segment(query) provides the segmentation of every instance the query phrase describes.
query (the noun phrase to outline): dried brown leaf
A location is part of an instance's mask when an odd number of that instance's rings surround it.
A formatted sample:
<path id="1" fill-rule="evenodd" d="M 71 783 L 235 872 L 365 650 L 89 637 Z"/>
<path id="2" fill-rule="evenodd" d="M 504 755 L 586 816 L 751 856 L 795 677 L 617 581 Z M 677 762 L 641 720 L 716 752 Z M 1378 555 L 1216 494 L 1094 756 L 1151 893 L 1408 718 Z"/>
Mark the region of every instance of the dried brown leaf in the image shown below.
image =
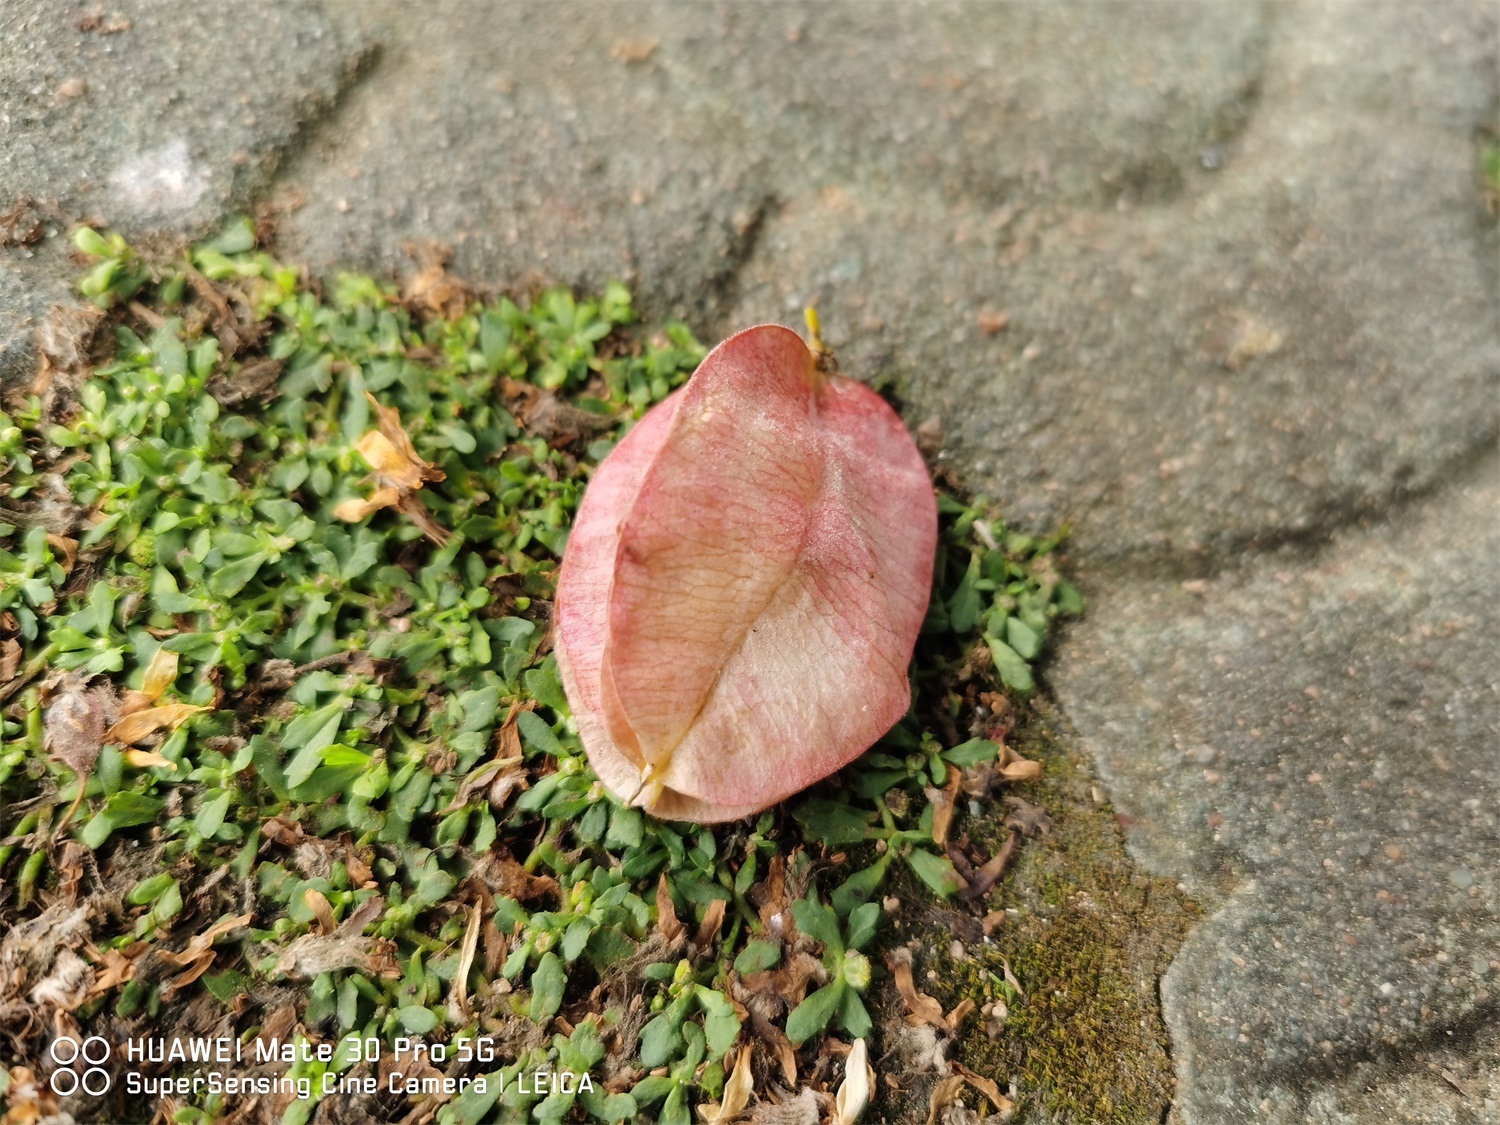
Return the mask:
<path id="1" fill-rule="evenodd" d="M 332 514 L 335 519 L 350 522 L 358 522 L 378 510 L 396 505 L 399 500 L 399 492 L 394 488 L 380 488 L 369 499 L 355 498 L 347 499 L 334 507 Z"/>
<path id="2" fill-rule="evenodd" d="M 122 950 L 112 948 L 101 951 L 91 945 L 86 950 L 95 964 L 95 979 L 89 990 L 89 996 L 99 995 L 134 979 L 137 961 L 151 948 L 148 942 L 136 942 Z"/>
<path id="3" fill-rule="evenodd" d="M 116 713 L 118 719 L 147 709 L 152 706 L 154 701 L 141 692 L 127 689 L 120 695 Z"/>
<path id="4" fill-rule="evenodd" d="M 187 968 L 164 987 L 161 991 L 161 999 L 168 1002 L 180 991 L 195 982 L 214 964 L 215 954 L 210 951 L 201 954 L 189 964 Z"/>
<path id="5" fill-rule="evenodd" d="M 152 768 L 163 768 L 176 771 L 178 766 L 154 750 L 143 750 L 136 748 L 128 748 L 123 753 L 123 757 L 126 763 L 135 768 L 141 769 Z"/>
<path id="6" fill-rule="evenodd" d="M 105 715 L 110 697 L 106 689 L 84 687 L 82 680 L 69 679 L 61 690 L 55 694 L 44 712 L 43 725 L 47 751 L 60 760 L 82 779 L 91 772 L 105 738 Z"/>
<path id="7" fill-rule="evenodd" d="M 426 483 L 446 480 L 445 472 L 419 456 L 395 409 L 383 405 L 367 391 L 365 396 L 376 413 L 377 429 L 366 432 L 356 445 L 356 449 L 370 465 L 380 486 L 369 499 L 350 498 L 336 506 L 332 515 L 341 520 L 358 521 L 383 508 L 396 507 L 430 539 L 440 545 L 448 541 L 450 535 L 437 524 L 416 493 Z"/>
<path id="8" fill-rule="evenodd" d="M 1000 768 L 1001 775 L 1009 782 L 1022 782 L 1035 780 L 1041 776 L 1043 771 L 1041 763 L 1036 761 L 1022 758 L 1017 758 Z"/>
<path id="9" fill-rule="evenodd" d="M 1008 959 L 1002 962 L 1003 975 L 1004 981 L 1013 988 L 1018 996 L 1024 997 L 1025 993 L 1018 979 L 1014 974 L 1009 964 Z"/>
<path id="10" fill-rule="evenodd" d="M 377 475 L 396 489 L 416 489 L 421 487 L 425 480 L 422 469 L 427 463 L 414 456 L 408 458 L 380 430 L 373 430 L 366 433 L 357 443 L 356 448 Z"/>
<path id="11" fill-rule="evenodd" d="M 452 256 L 450 248 L 431 243 L 409 243 L 403 247 L 418 263 L 419 271 L 407 278 L 402 287 L 402 300 L 413 310 L 452 321 L 462 315 L 471 296 L 470 290 L 464 283 L 446 271 Z"/>
<path id="12" fill-rule="evenodd" d="M 951 1075 L 938 1083 L 933 1089 L 930 1100 L 927 1125 L 937 1125 L 942 1110 L 955 1102 L 965 1083 L 964 1078 L 960 1075 Z"/>
<path id="13" fill-rule="evenodd" d="M 0 683 L 7 683 L 14 679 L 20 667 L 23 651 L 19 642 L 12 637 L 0 642 Z"/>
<path id="14" fill-rule="evenodd" d="M 759 918 L 773 938 L 787 938 L 795 929 L 790 910 L 790 901 L 786 885 L 784 857 L 778 854 L 771 857 L 766 878 L 752 890 L 752 895 L 759 904 Z"/>
<path id="15" fill-rule="evenodd" d="M 309 980 L 324 972 L 353 968 L 364 972 L 389 978 L 400 977 L 401 971 L 395 955 L 395 943 L 387 939 L 363 936 L 363 930 L 383 913 L 385 902 L 378 896 L 373 896 L 359 905 L 332 934 L 306 934 L 286 946 L 279 957 L 277 971 Z"/>
<path id="16" fill-rule="evenodd" d="M 370 889 L 376 886 L 372 869 L 360 854 L 356 850 L 352 841 L 345 837 L 345 847 L 344 862 L 351 882 L 359 889 Z"/>
<path id="17" fill-rule="evenodd" d="M 231 375 L 217 375 L 208 382 L 206 389 L 211 396 L 223 406 L 234 407 L 251 400 L 269 402 L 279 395 L 278 385 L 285 361 L 265 357 L 247 362 Z"/>
<path id="18" fill-rule="evenodd" d="M 543 438 L 549 445 L 560 448 L 587 436 L 607 430 L 614 426 L 617 419 L 578 408 L 550 391 L 539 391 L 527 400 L 516 417 L 527 433 Z"/>
<path id="19" fill-rule="evenodd" d="M 975 872 L 964 895 L 973 900 L 981 899 L 989 893 L 1002 877 L 1014 860 L 1019 850 L 1019 833 L 1012 830 L 999 851 Z"/>
<path id="20" fill-rule="evenodd" d="M 700 952 L 708 949 L 716 937 L 722 925 L 727 904 L 726 900 L 718 899 L 710 903 L 706 909 L 703 921 L 693 939 L 693 943 Z"/>
<path id="21" fill-rule="evenodd" d="M 985 761 L 966 769 L 963 774 L 962 792 L 968 797 L 979 799 L 987 797 L 1000 786 L 1001 782 L 997 768 L 993 762 Z"/>
<path id="22" fill-rule="evenodd" d="M 800 1003 L 807 995 L 809 982 L 822 980 L 826 972 L 821 962 L 803 950 L 794 955 L 786 966 L 780 969 L 759 971 L 743 979 L 743 984 L 748 990 L 766 995 L 774 995 L 783 998 L 790 1007 Z"/>
<path id="23" fill-rule="evenodd" d="M 168 651 L 164 646 L 158 648 L 152 657 L 145 672 L 140 694 L 149 702 L 154 703 L 175 681 L 178 675 L 179 657 L 177 653 Z"/>
<path id="24" fill-rule="evenodd" d="M 496 734 L 497 750 L 496 757 L 465 776 L 452 802 L 438 815 L 444 815 L 465 806 L 481 788 L 488 787 L 487 800 L 496 811 L 503 806 L 512 791 L 527 784 L 527 772 L 520 767 L 523 757 L 517 722 L 521 710 L 531 710 L 535 704 L 529 702 L 524 705 L 513 703 Z"/>
<path id="25" fill-rule="evenodd" d="M 1005 802 L 1010 811 L 1003 823 L 1004 827 L 1018 831 L 1025 836 L 1032 837 L 1049 835 L 1053 826 L 1050 817 L 1042 807 L 1017 797 L 1006 797 Z"/>
<path id="26" fill-rule="evenodd" d="M 46 417 L 53 417 L 54 399 L 59 405 L 67 386 L 53 387 L 56 375 L 73 376 L 60 381 L 66 384 L 76 379 L 80 382 L 90 374 L 97 348 L 105 335 L 101 330 L 105 324 L 104 311 L 90 304 L 80 305 L 53 305 L 38 327 L 35 338 L 38 355 L 38 372 L 30 391 L 42 398 Z"/>
<path id="27" fill-rule="evenodd" d="M 454 979 L 454 996 L 460 1010 L 466 1012 L 468 1004 L 468 975 L 476 956 L 483 914 L 478 902 L 471 904 L 469 917 L 459 962 Z"/>
<path id="28" fill-rule="evenodd" d="M 158 733 L 170 733 L 192 716 L 213 708 L 182 703 L 175 703 L 156 706 L 125 716 L 104 733 L 104 741 L 122 745 L 128 745 L 140 742 Z"/>
<path id="29" fill-rule="evenodd" d="M 210 320 L 222 354 L 227 359 L 233 357 L 245 341 L 246 334 L 254 336 L 254 330 L 243 324 L 235 314 L 224 295 L 225 290 L 196 270 L 189 268 L 183 273 L 194 292 L 208 307 Z"/>
<path id="30" fill-rule="evenodd" d="M 45 977 L 30 990 L 29 998 L 33 1006 L 54 1008 L 64 1012 L 72 1012 L 86 1001 L 93 976 L 91 968 L 72 948 L 66 948 L 58 952 Z"/>
<path id="31" fill-rule="evenodd" d="M 915 1025 L 926 1024 L 945 1031 L 952 1030 L 944 1017 L 941 1004 L 933 997 L 917 990 L 914 984 L 909 951 L 899 948 L 887 955 L 886 964 L 892 975 L 898 991 L 909 1012 L 907 1022 Z"/>
<path id="32" fill-rule="evenodd" d="M 956 1031 L 965 1019 L 974 1011 L 977 1006 L 972 998 L 966 997 L 945 1017 L 945 1022 L 949 1028 Z"/>
<path id="33" fill-rule="evenodd" d="M 748 1106 L 753 1089 L 753 1075 L 751 1067 L 752 1048 L 747 1043 L 739 1052 L 732 1072 L 725 1083 L 721 1101 L 717 1103 L 707 1103 L 699 1107 L 700 1120 L 706 1125 L 726 1125 L 740 1116 Z"/>
<path id="34" fill-rule="evenodd" d="M 317 888 L 309 887 L 304 890 L 304 901 L 315 917 L 319 934 L 327 935 L 336 932 L 338 925 L 328 899 Z"/>
<path id="35" fill-rule="evenodd" d="M 266 819 L 262 824 L 262 835 L 273 842 L 289 848 L 295 847 L 308 838 L 300 823 L 281 816 L 275 816 Z"/>
<path id="36" fill-rule="evenodd" d="M 982 334 L 992 336 L 1006 329 L 1010 322 L 1009 312 L 1003 311 L 984 310 L 977 316 L 977 325 Z"/>
<path id="37" fill-rule="evenodd" d="M 435 521 L 418 494 L 411 492 L 402 492 L 395 507 L 409 520 L 430 540 L 439 547 L 443 546 L 451 539 L 451 535 Z"/>
<path id="38" fill-rule="evenodd" d="M 955 811 L 955 801 L 962 779 L 962 774 L 958 769 L 949 765 L 948 770 L 948 780 L 941 790 L 931 787 L 926 788 L 924 792 L 933 809 L 932 839 L 939 848 L 946 849 L 948 837 Z"/>
<path id="39" fill-rule="evenodd" d="M 498 785 L 504 780 L 512 783 L 502 789 L 502 798 L 508 795 L 511 788 L 525 781 L 525 771 L 518 768 L 522 760 L 521 755 L 510 758 L 497 758 L 485 763 L 464 776 L 452 801 L 438 815 L 445 815 L 466 806 L 478 792 L 487 788 L 494 792 L 492 783 Z"/>
<path id="40" fill-rule="evenodd" d="M 663 939 L 669 943 L 676 941 L 685 931 L 685 927 L 676 914 L 666 873 L 660 875 L 656 895 L 657 917 L 656 927 Z"/>
<path id="41" fill-rule="evenodd" d="M 981 1075 L 956 1060 L 949 1063 L 951 1067 L 965 1082 L 991 1101 L 998 1113 L 1003 1115 L 1013 1112 L 1015 1107 L 1011 1099 L 1002 1094 L 994 1081 Z"/>
<path id="42" fill-rule="evenodd" d="M 253 918 L 251 913 L 224 918 L 192 937 L 182 951 L 168 951 L 161 953 L 162 958 L 172 964 L 181 965 L 186 964 L 211 949 L 216 940 L 234 930 L 249 925 Z"/>
<path id="43" fill-rule="evenodd" d="M 530 873 L 506 851 L 491 853 L 483 867 L 476 870 L 491 888 L 520 902 L 527 902 L 546 897 L 558 897 L 561 890 L 556 880 L 549 876 L 537 876 Z"/>
<path id="44" fill-rule="evenodd" d="M 70 905 L 76 901 L 84 870 L 83 866 L 84 846 L 76 841 L 68 840 L 64 845 L 57 863 L 61 876 L 58 890 L 62 900 Z"/>
<path id="45" fill-rule="evenodd" d="M 626 36 L 614 40 L 609 47 L 608 55 L 611 60 L 628 64 L 639 64 L 648 61 L 659 46 L 659 40 L 653 37 L 635 36 Z"/>
<path id="46" fill-rule="evenodd" d="M 796 1086 L 797 1074 L 796 1052 L 784 1035 L 773 1041 L 773 1045 L 781 1071 L 788 1087 Z"/>
<path id="47" fill-rule="evenodd" d="M 750 1119 L 750 1125 L 818 1125 L 824 1119 L 820 1110 L 819 1094 L 805 1086 L 795 1098 L 778 1104 L 762 1101 L 755 1108 Z M 827 1101 L 826 1095 L 821 1096 Z"/>
<path id="48" fill-rule="evenodd" d="M 0 1120 L 0 1125 L 36 1125 L 38 1121 L 56 1119 L 58 1111 L 58 1097 L 49 1084 L 38 1081 L 33 1070 L 28 1067 L 17 1065 L 9 1068 L 7 1075 L 9 1082 L 7 1093 L 7 1112 Z"/>
<path id="49" fill-rule="evenodd" d="M 76 564 L 79 542 L 71 537 L 53 533 L 48 533 L 46 537 L 47 544 L 53 549 L 54 557 L 67 575 L 71 575 Z"/>

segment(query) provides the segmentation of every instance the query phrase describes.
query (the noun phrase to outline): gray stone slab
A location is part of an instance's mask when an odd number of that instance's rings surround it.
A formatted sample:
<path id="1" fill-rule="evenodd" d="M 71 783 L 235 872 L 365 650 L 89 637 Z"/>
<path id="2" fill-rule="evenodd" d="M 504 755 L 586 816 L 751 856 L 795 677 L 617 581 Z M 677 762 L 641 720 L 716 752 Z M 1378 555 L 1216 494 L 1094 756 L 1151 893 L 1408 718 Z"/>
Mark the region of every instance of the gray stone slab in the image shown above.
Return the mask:
<path id="1" fill-rule="evenodd" d="M 1127 192 L 1160 196 L 1176 192 L 1202 147 L 1232 130 L 1258 71 L 1259 6 L 1137 5 L 1130 15 L 1098 6 L 909 5 L 847 2 L 814 6 L 567 3 L 551 6 L 448 3 L 361 6 L 368 30 L 389 45 L 379 77 L 359 91 L 342 123 L 286 171 L 309 201 L 287 226 L 312 262 L 401 270 L 408 240 L 454 244 L 457 270 L 478 280 L 512 285 L 551 279 L 594 287 L 610 277 L 630 278 L 651 311 L 682 313 L 713 329 L 731 329 L 740 267 L 769 223 L 851 178 L 879 194 L 928 195 L 939 214 L 967 195 L 998 201 L 1013 191 L 1097 203 Z M 848 254 L 885 240 L 890 231 L 854 231 Z"/>
<path id="2" fill-rule="evenodd" d="M 1334 1106 L 1367 1082 L 1362 1072 L 1452 1033 L 1466 1035 L 1494 1020 L 1500 972 L 1500 647 L 1500 463 L 1491 458 L 1469 483 L 1449 489 L 1441 500 L 1373 529 L 1347 533 L 1312 563 L 1272 559 L 1210 581 L 1100 584 L 1089 619 L 1069 638 L 1054 679 L 1061 700 L 1093 751 L 1144 863 L 1222 905 L 1182 948 L 1162 988 L 1179 1064 L 1178 1112 L 1189 1122 L 1252 1121 L 1262 1100 L 1278 1109 L 1272 1120 L 1301 1120 L 1319 1089 L 1331 1089 Z"/>
<path id="3" fill-rule="evenodd" d="M 0 250 L 0 384 L 28 379 L 33 372 L 35 355 L 34 332 L 52 306 L 76 304 L 79 300 L 69 279 L 78 271 L 69 258 L 63 239 L 54 235 L 36 246 Z"/>
<path id="4" fill-rule="evenodd" d="M 329 109 L 361 56 L 353 31 L 329 21 L 320 4 L 284 0 L 247 7 L 172 0 L 125 0 L 108 6 L 47 0 L 10 0 L 0 7 L 0 211 L 27 195 L 56 205 L 75 217 L 97 219 L 133 237 L 159 232 L 202 233 L 230 208 L 246 206 L 265 185 L 299 130 Z M 25 376 L 31 366 L 26 327 L 51 301 L 59 282 L 76 270 L 58 253 L 41 256 L 57 269 L 40 271 L 13 248 L 0 254 L 0 380 Z"/>
<path id="5" fill-rule="evenodd" d="M 1242 550 L 1308 537 L 1435 485 L 1500 434 L 1500 348 L 1494 236 L 1482 234 L 1475 130 L 1494 118 L 1493 13 L 1479 6 L 1335 5 L 1283 9 L 1271 32 L 1257 100 L 1242 132 L 1203 150 L 1213 169 L 1185 170 L 1178 194 L 1146 204 L 1125 191 L 1111 208 L 1087 207 L 1063 193 L 947 198 L 936 183 L 921 191 L 831 176 L 820 195 L 787 205 L 768 226 L 744 273 L 735 322 L 790 317 L 801 302 L 818 301 L 851 370 L 895 377 L 915 419 L 936 413 L 974 484 L 1035 524 L 1075 523 L 1077 546 L 1090 555 L 1204 571 Z M 1346 58 L 1355 72 L 1346 88 L 1338 81 Z"/>

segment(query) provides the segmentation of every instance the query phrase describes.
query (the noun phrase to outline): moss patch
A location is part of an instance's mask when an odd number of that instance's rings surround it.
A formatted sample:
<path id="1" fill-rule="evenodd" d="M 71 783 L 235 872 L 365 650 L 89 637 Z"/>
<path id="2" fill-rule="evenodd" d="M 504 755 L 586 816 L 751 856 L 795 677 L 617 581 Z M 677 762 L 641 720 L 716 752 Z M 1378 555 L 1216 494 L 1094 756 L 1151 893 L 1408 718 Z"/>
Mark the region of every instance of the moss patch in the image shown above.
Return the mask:
<path id="1" fill-rule="evenodd" d="M 989 908 L 1007 910 L 1007 920 L 987 941 L 963 943 L 963 959 L 954 958 L 950 940 L 963 927 L 933 911 L 912 928 L 926 943 L 913 951 L 918 985 L 951 1009 L 967 996 L 984 1005 L 1004 998 L 1004 970 L 1007 963 L 1025 994 L 1008 1002 L 1009 1014 L 993 1038 L 981 1012 L 970 1017 L 948 1055 L 1005 1087 L 1015 1082 L 1022 1121 L 1139 1123 L 1159 1121 L 1171 1099 L 1174 1081 L 1167 1033 L 1161 1018 L 1156 982 L 1201 910 L 1169 881 L 1144 875 L 1129 857 L 1114 814 L 1063 717 L 1042 697 L 1027 708 L 1010 742 L 1024 755 L 1046 764 L 1044 777 L 1011 791 L 1045 810 L 1053 823 L 1049 835 L 1026 841 L 1013 871 L 991 895 Z M 888 1095 L 886 1120 L 896 1122 L 925 1112 L 928 1085 L 905 1096 Z M 967 823 L 979 851 L 997 850 L 1007 831 L 994 820 Z M 892 1018 L 903 1015 L 898 1000 Z M 978 1108 L 972 1091 L 965 1100 Z"/>

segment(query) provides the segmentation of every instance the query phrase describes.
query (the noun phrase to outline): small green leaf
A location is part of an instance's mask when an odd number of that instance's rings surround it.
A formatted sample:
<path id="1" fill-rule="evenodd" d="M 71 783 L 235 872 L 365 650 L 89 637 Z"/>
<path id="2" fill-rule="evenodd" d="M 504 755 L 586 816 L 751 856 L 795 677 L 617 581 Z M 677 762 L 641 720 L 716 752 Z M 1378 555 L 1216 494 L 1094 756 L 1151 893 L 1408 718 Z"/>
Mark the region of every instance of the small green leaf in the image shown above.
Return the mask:
<path id="1" fill-rule="evenodd" d="M 87 226 L 81 226 L 73 233 L 73 240 L 75 247 L 84 253 L 96 257 L 104 257 L 110 254 L 110 249 L 105 239 L 98 232 Z"/>
<path id="2" fill-rule="evenodd" d="M 642 1031 L 640 1041 L 640 1057 L 642 1065 L 649 1069 L 660 1065 L 675 1055 L 682 1042 L 681 1029 L 683 1017 L 683 1004 L 674 1003 L 647 1023 Z"/>
<path id="3" fill-rule="evenodd" d="M 734 961 L 734 969 L 742 977 L 773 967 L 781 960 L 782 948 L 779 942 L 766 939 L 756 938 L 749 941 Z"/>
<path id="4" fill-rule="evenodd" d="M 824 1029 L 840 1006 L 844 994 L 850 991 L 846 983 L 840 978 L 809 995 L 788 1015 L 785 1030 L 788 1039 L 795 1045 L 800 1045 Z"/>
<path id="5" fill-rule="evenodd" d="M 908 863 L 914 872 L 929 888 L 942 897 L 949 897 L 961 890 L 964 884 L 958 875 L 951 861 L 946 857 L 921 848 L 915 848 L 906 857 Z"/>
<path id="6" fill-rule="evenodd" d="M 644 823 L 641 813 L 635 808 L 617 805 L 611 805 L 610 819 L 605 838 L 605 846 L 612 850 L 622 850 L 641 846 L 644 836 Z"/>
<path id="7" fill-rule="evenodd" d="M 226 564 L 218 569 L 209 579 L 208 586 L 211 592 L 220 597 L 229 598 L 239 593 L 256 575 L 263 564 L 269 557 L 266 552 L 256 552 Z"/>
<path id="8" fill-rule="evenodd" d="M 399 1009 L 397 1013 L 398 1020 L 404 1029 L 408 1032 L 415 1035 L 424 1035 L 430 1032 L 437 1026 L 438 1018 L 432 1010 L 424 1006 L 416 1005 L 409 1005 Z"/>
<path id="9" fill-rule="evenodd" d="M 870 902 L 884 880 L 893 852 L 888 852 L 869 867 L 854 873 L 830 895 L 830 900 L 836 912 L 843 917 L 848 917 L 856 907 Z"/>
<path id="10" fill-rule="evenodd" d="M 1076 616 L 1083 613 L 1085 606 L 1084 598 L 1075 586 L 1066 580 L 1060 580 L 1056 585 L 1054 594 L 1056 607 L 1061 614 L 1072 616 Z"/>
<path id="11" fill-rule="evenodd" d="M 221 792 L 203 805 L 195 819 L 194 828 L 204 838 L 213 836 L 223 824 L 230 806 L 231 794 L 227 792 Z"/>
<path id="12" fill-rule="evenodd" d="M 147 878 L 136 885 L 126 896 L 126 901 L 132 905 L 144 905 L 152 902 L 176 882 L 172 875 L 164 872 Z"/>
<path id="13" fill-rule="evenodd" d="M 995 638 L 986 638 L 997 670 L 1003 683 L 1016 691 L 1029 692 L 1034 689 L 1034 681 L 1030 667 L 1023 657 L 1007 644 Z"/>
<path id="14" fill-rule="evenodd" d="M 853 1038 L 865 1038 L 872 1032 L 873 1026 L 871 1018 L 859 994 L 852 988 L 845 988 L 840 998 L 839 1009 L 839 1023 Z"/>
<path id="15" fill-rule="evenodd" d="M 970 632 L 978 622 L 982 611 L 982 602 L 975 585 L 980 576 L 980 557 L 976 553 L 970 557 L 968 566 L 958 587 L 947 603 L 949 626 L 952 632 L 962 634 Z"/>
<path id="16" fill-rule="evenodd" d="M 667 1096 L 678 1084 L 675 1079 L 667 1075 L 645 1077 L 631 1089 L 631 1094 L 638 1106 L 647 1106 Z"/>
<path id="17" fill-rule="evenodd" d="M 1025 660 L 1034 660 L 1041 652 L 1045 637 L 1016 617 L 1010 617 L 1006 623 L 1006 642 Z"/>
<path id="18" fill-rule="evenodd" d="M 697 990 L 697 998 L 705 1016 L 703 1026 L 710 1059 L 720 1059 L 733 1045 L 741 1030 L 741 1022 L 735 1012 L 732 1002 L 724 995 L 712 989 L 700 986 Z"/>
<path id="19" fill-rule="evenodd" d="M 795 900 L 791 905 L 792 914 L 798 930 L 822 943 L 837 956 L 841 956 L 844 950 L 843 940 L 839 930 L 838 919 L 833 909 L 812 898 Z"/>
<path id="20" fill-rule="evenodd" d="M 587 919 L 579 919 L 570 924 L 565 932 L 561 946 L 562 957 L 565 962 L 572 963 L 582 953 L 594 928 L 594 923 Z"/>
<path id="21" fill-rule="evenodd" d="M 566 973 L 561 960 L 553 953 L 549 951 L 542 956 L 531 977 L 532 1001 L 529 1016 L 535 1023 L 546 1025 L 561 1007 L 566 981 Z"/>
<path id="22" fill-rule="evenodd" d="M 874 935 L 881 915 L 881 904 L 874 902 L 868 902 L 853 910 L 848 917 L 846 947 L 853 950 L 862 949 Z"/>
<path id="23" fill-rule="evenodd" d="M 534 749 L 557 757 L 563 753 L 563 748 L 548 724 L 541 717 L 530 711 L 522 711 L 516 717 L 517 727 L 524 743 Z"/>
<path id="24" fill-rule="evenodd" d="M 998 758 L 999 746 L 995 742 L 981 738 L 975 738 L 941 752 L 940 756 L 946 761 L 965 769 L 974 767 L 984 762 L 994 761 Z"/>
<path id="25" fill-rule="evenodd" d="M 289 724 L 282 738 L 283 748 L 301 748 L 286 766 L 285 781 L 288 786 L 295 789 L 306 781 L 323 761 L 323 752 L 332 745 L 337 736 L 344 717 L 344 710 L 341 704 L 335 702 L 316 711 L 300 715 Z"/>
<path id="26" fill-rule="evenodd" d="M 873 836 L 875 812 L 863 812 L 843 803 L 820 798 L 811 798 L 801 803 L 793 813 L 793 817 L 810 834 L 831 847 L 845 846 L 863 841 Z"/>

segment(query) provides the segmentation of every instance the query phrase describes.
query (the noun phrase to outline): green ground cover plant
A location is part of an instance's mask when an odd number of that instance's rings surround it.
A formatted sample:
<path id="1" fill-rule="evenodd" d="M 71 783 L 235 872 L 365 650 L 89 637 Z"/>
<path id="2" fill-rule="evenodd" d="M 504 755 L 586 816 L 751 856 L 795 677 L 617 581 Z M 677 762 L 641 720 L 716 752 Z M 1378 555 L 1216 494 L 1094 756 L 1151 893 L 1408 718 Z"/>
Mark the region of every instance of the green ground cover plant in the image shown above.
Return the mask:
<path id="1" fill-rule="evenodd" d="M 833 1091 L 836 1044 L 875 1034 L 866 997 L 892 983 L 879 955 L 888 887 L 898 879 L 982 912 L 1006 862 L 974 866 L 954 844 L 970 798 L 992 805 L 997 786 L 1036 775 L 1004 742 L 1058 618 L 1083 606 L 1054 563 L 1059 541 L 1010 532 L 986 505 L 940 495 L 942 528 L 932 605 L 913 667 L 913 711 L 851 768 L 756 820 L 711 829 L 660 822 L 612 799 L 589 772 L 550 653 L 550 600 L 559 560 L 590 471 L 643 412 L 685 381 L 706 351 L 683 324 L 641 327 L 623 285 L 585 299 L 558 288 L 518 298 L 472 292 L 432 261 L 403 289 L 348 274 L 326 289 L 265 251 L 246 219 L 178 254 L 148 259 L 115 235 L 79 228 L 74 241 L 89 264 L 79 288 L 100 310 L 54 324 L 35 385 L 10 392 L 0 422 L 0 833 L 0 1040 L 22 1065 L 0 1073 L 0 1096 L 20 1107 L 52 1035 L 71 1028 L 110 1039 L 182 1035 L 330 1045 L 331 1057 L 260 1063 L 262 1073 L 309 1079 L 314 1093 L 269 1096 L 273 1120 L 396 1120 L 691 1121 L 694 1107 L 732 1106 L 745 1089 Z M 196 1092 L 161 1103 L 175 1122 L 219 1122 L 246 1111 L 237 1095 Z M 452 1079 L 452 1091 L 390 1086 L 391 1055 L 399 1041 L 442 1047 L 404 1060 L 406 1078 Z M 159 1106 L 124 1102 L 118 1092 L 77 1109 L 84 1119 L 147 1120 Z M 533 1089 L 523 1078 L 539 1070 L 590 1075 L 590 1089 Z"/>

